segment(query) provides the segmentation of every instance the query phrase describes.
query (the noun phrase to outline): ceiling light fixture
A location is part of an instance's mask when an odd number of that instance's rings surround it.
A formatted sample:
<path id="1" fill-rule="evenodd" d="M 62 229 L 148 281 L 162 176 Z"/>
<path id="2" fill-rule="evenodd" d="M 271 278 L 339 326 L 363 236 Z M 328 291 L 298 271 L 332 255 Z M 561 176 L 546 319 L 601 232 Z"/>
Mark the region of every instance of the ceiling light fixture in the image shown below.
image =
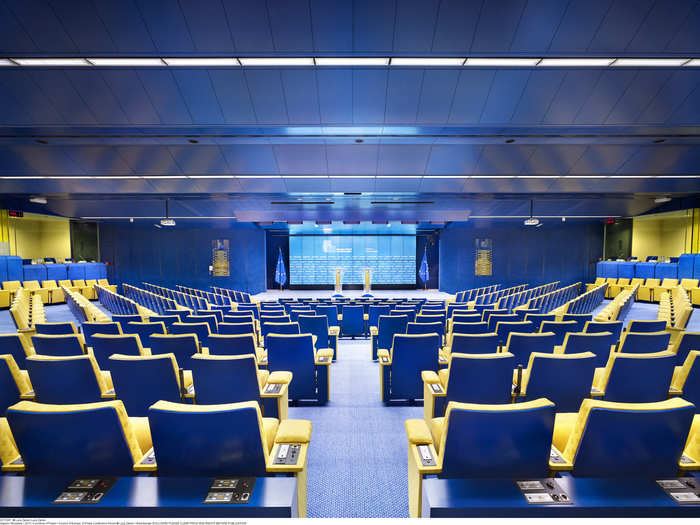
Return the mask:
<path id="1" fill-rule="evenodd" d="M 304 58 L 267 57 L 265 58 L 238 58 L 242 66 L 314 66 L 314 59 L 310 57 Z"/>
<path id="2" fill-rule="evenodd" d="M 318 66 L 388 66 L 390 59 L 387 57 L 316 57 L 314 63 Z"/>
<path id="3" fill-rule="evenodd" d="M 612 58 L 544 58 L 536 65 L 543 67 L 607 67 L 616 59 Z"/>
<path id="4" fill-rule="evenodd" d="M 16 63 L 22 66 L 60 66 L 64 67 L 71 66 L 90 66 L 89 62 L 83 58 L 13 58 L 12 60 Z"/>
<path id="5" fill-rule="evenodd" d="M 468 58 L 464 65 L 467 66 L 503 67 L 528 67 L 535 66 L 540 62 L 541 58 Z"/>
<path id="6" fill-rule="evenodd" d="M 465 58 L 435 58 L 431 57 L 421 58 L 412 58 L 396 57 L 391 59 L 391 66 L 410 66 L 433 67 L 437 66 L 440 67 L 461 66 L 465 63 Z"/>
<path id="7" fill-rule="evenodd" d="M 107 67 L 113 66 L 116 67 L 156 67 L 163 66 L 163 61 L 159 58 L 88 58 L 87 61 L 94 66 Z"/>
<path id="8" fill-rule="evenodd" d="M 666 203 L 671 201 L 672 200 L 670 196 L 668 195 L 663 195 L 665 196 L 658 197 L 654 199 L 654 202 L 658 204 Z"/>
<path id="9" fill-rule="evenodd" d="M 165 218 L 161 219 L 160 221 L 160 225 L 163 226 L 172 227 L 176 225 L 175 219 L 169 218 L 168 209 L 169 199 L 165 199 Z"/>
<path id="10" fill-rule="evenodd" d="M 614 67 L 679 67 L 690 61 L 688 58 L 618 58 L 610 65 Z"/>
<path id="11" fill-rule="evenodd" d="M 48 202 L 46 198 L 42 197 L 31 197 L 29 200 L 30 203 L 40 204 L 44 205 Z"/>
<path id="12" fill-rule="evenodd" d="M 229 67 L 234 66 L 236 67 L 241 65 L 237 58 L 163 58 L 163 60 L 168 66 L 181 67 Z"/>
<path id="13" fill-rule="evenodd" d="M 526 226 L 538 226 L 540 223 L 539 219 L 533 217 L 533 214 L 534 200 L 531 200 L 530 205 L 530 214 L 529 218 L 525 219 L 524 223 L 522 223 Z"/>

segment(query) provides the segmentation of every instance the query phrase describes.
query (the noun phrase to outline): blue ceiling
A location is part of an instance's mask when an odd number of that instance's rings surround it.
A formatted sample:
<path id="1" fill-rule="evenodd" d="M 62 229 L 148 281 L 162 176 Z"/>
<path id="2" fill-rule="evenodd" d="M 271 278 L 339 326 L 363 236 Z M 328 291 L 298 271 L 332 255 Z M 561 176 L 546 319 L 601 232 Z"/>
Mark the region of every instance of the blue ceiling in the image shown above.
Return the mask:
<path id="1" fill-rule="evenodd" d="M 522 215 L 531 197 L 547 201 L 541 215 L 631 215 L 649 210 L 658 193 L 698 194 L 700 169 L 700 68 L 389 68 L 335 67 L 267 68 L 0 68 L 0 177 L 101 177 L 94 179 L 0 179 L 0 193 L 19 207 L 29 193 L 50 195 L 47 211 L 70 216 L 148 216 L 160 213 L 162 198 L 169 195 L 182 216 L 233 216 L 250 221 L 332 219 L 455 220 L 466 215 Z M 700 57 L 700 0 L 337 0 L 0 0 L 0 57 L 203 56 L 617 56 Z M 322 198 L 343 192 L 362 193 L 325 206 L 270 204 L 300 195 Z M 172 178 L 209 175 L 268 176 L 277 178 Z M 395 194 L 415 205 L 376 204 Z M 124 179 L 114 177 L 164 177 Z"/>

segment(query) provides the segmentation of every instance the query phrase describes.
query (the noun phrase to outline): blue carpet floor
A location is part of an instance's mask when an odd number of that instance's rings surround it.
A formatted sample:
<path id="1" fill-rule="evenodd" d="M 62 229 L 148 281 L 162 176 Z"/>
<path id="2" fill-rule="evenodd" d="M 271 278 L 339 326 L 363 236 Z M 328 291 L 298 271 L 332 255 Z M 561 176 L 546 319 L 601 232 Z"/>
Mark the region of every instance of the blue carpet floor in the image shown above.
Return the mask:
<path id="1" fill-rule="evenodd" d="M 410 418 L 422 418 L 422 407 L 386 407 L 380 402 L 378 365 L 371 362 L 369 340 L 339 340 L 338 359 L 331 367 L 331 401 L 324 407 L 290 407 L 289 417 L 307 419 L 313 421 L 313 435 L 309 453 L 308 474 L 308 517 L 408 517 L 407 456 L 404 420 Z M 626 319 L 656 319 L 658 305 L 635 303 Z M 47 321 L 76 321 L 66 305 L 46 306 Z M 0 333 L 14 332 L 14 328 L 7 310 L 0 313 Z M 700 314 L 696 308 L 687 330 L 700 331 Z"/>

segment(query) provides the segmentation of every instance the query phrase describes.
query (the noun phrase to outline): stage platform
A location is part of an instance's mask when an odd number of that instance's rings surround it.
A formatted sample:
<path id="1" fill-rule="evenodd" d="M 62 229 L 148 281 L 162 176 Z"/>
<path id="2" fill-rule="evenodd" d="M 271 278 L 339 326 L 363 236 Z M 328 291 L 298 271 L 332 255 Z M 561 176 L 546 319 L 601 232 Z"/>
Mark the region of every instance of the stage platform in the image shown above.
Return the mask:
<path id="1" fill-rule="evenodd" d="M 450 294 L 434 289 L 421 290 L 413 289 L 405 290 L 383 290 L 371 291 L 372 296 L 378 298 L 426 298 L 430 300 L 441 300 L 454 299 L 454 294 Z M 330 298 L 336 293 L 332 290 L 277 290 L 269 289 L 265 292 L 261 293 L 252 296 L 254 300 L 276 300 L 282 298 Z M 343 290 L 342 295 L 349 298 L 361 297 L 364 293 L 362 290 Z"/>

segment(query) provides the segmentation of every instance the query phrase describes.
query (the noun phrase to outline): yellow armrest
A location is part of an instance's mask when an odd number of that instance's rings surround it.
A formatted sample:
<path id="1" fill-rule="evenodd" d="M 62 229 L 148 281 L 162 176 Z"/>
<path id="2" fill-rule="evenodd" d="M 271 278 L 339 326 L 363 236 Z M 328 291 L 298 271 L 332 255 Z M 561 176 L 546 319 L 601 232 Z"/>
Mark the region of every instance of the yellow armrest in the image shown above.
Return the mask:
<path id="1" fill-rule="evenodd" d="M 604 378 L 605 368 L 596 368 L 594 372 L 594 376 L 592 385 L 596 388 L 602 391 L 603 391 L 603 389 L 602 382 Z"/>
<path id="2" fill-rule="evenodd" d="M 267 379 L 267 384 L 287 384 L 291 383 L 293 376 L 292 372 L 286 371 L 276 371 L 271 373 Z"/>
<path id="3" fill-rule="evenodd" d="M 275 439 L 275 443 L 309 443 L 312 432 L 312 422 L 308 420 L 290 419 L 285 419 L 280 422 Z"/>
<path id="4" fill-rule="evenodd" d="M 381 365 L 384 365 L 391 364 L 391 357 L 388 349 L 378 349 L 377 354 L 378 359 Z M 388 359 L 388 362 L 384 362 L 383 363 L 382 358 L 384 358 Z"/>
<path id="5" fill-rule="evenodd" d="M 440 380 L 437 374 L 433 371 L 425 371 L 425 370 L 421 372 L 421 377 L 423 382 L 426 383 L 430 384 L 432 383 L 436 383 L 440 384 Z"/>
<path id="6" fill-rule="evenodd" d="M 426 444 L 432 444 L 433 442 L 430 430 L 424 419 L 409 419 L 405 421 L 405 428 L 409 444 L 415 444 L 413 445 Z"/>
<path id="7" fill-rule="evenodd" d="M 369 328 L 371 336 L 372 335 L 378 335 L 378 327 L 374 326 L 370 326 Z"/>
<path id="8" fill-rule="evenodd" d="M 129 417 L 129 419 L 138 443 L 141 450 L 148 450 L 153 448 L 150 427 L 148 417 Z"/>
<path id="9" fill-rule="evenodd" d="M 553 446 L 560 450 L 565 450 L 569 437 L 574 428 L 579 413 L 558 413 L 555 415 L 555 419 L 553 435 Z"/>
<path id="10" fill-rule="evenodd" d="M 136 472 L 153 472 L 157 471 L 157 464 L 155 461 L 154 451 L 152 447 L 151 449 L 146 452 L 141 459 L 141 460 L 133 465 L 133 470 Z"/>
<path id="11" fill-rule="evenodd" d="M 369 315 L 367 314 L 363 314 L 363 320 L 367 321 L 369 319 Z"/>
<path id="12" fill-rule="evenodd" d="M 334 336 L 335 336 L 339 335 L 340 331 L 340 327 L 338 326 L 330 326 L 328 329 L 328 331 L 329 335 Z"/>
<path id="13" fill-rule="evenodd" d="M 273 446 L 272 451 L 268 457 L 268 461 L 266 467 L 266 472 L 287 473 L 294 472 L 298 473 L 304 471 L 307 462 L 306 457 L 309 444 L 305 443 L 302 443 L 299 453 L 297 463 L 293 465 L 281 464 L 274 464 L 274 460 L 278 453 L 278 447 L 282 445 Z"/>
<path id="14" fill-rule="evenodd" d="M 562 354 L 564 353 L 564 349 L 563 345 L 556 345 L 558 346 L 554 346 L 553 354 Z"/>

